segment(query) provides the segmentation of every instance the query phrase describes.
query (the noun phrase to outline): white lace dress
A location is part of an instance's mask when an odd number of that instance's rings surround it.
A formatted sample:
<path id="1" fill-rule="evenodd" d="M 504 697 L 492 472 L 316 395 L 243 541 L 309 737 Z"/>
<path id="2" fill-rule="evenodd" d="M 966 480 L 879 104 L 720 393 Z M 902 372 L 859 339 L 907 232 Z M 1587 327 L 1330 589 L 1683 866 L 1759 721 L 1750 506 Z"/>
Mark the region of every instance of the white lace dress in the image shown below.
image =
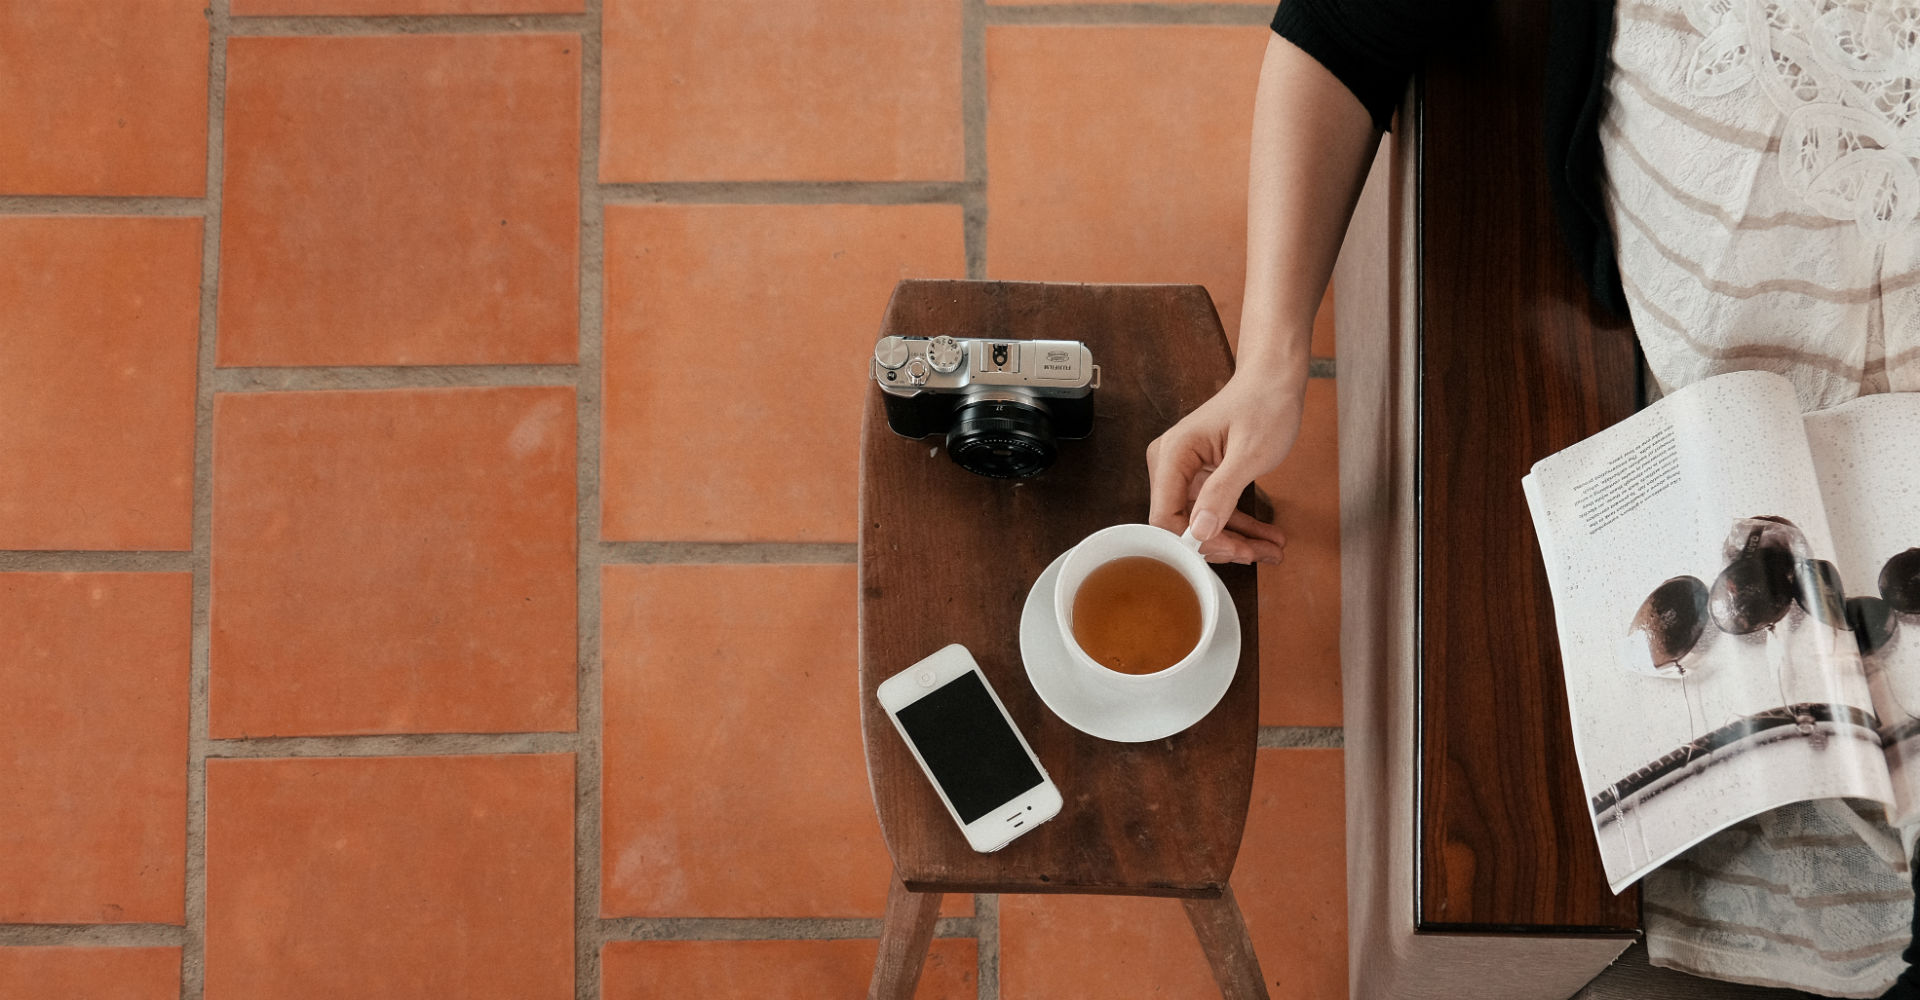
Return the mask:
<path id="1" fill-rule="evenodd" d="M 1600 134 L 1619 264 L 1632 318 L 1652 372 L 1664 391 L 1733 370 L 1770 369 L 1791 378 L 1803 410 L 1830 406 L 1869 392 L 1920 390 L 1920 6 L 1919 0 L 1620 0 L 1616 7 L 1608 107 Z M 1835 996 L 1877 996 L 1899 972 L 1914 904 L 1902 849 L 1873 810 L 1827 801 L 1763 815 L 1703 844 L 1644 881 L 1644 916 L 1653 961 L 1718 978 L 1789 986 Z"/>
<path id="2" fill-rule="evenodd" d="M 1601 129 L 1620 264 L 1635 322 L 1655 376 L 1669 389 L 1724 371 L 1763 368 L 1792 377 L 1807 410 L 1832 405 L 1864 392 L 1920 388 L 1920 3 L 1887 0 L 1623 0 L 1616 9 L 1610 108 Z"/>

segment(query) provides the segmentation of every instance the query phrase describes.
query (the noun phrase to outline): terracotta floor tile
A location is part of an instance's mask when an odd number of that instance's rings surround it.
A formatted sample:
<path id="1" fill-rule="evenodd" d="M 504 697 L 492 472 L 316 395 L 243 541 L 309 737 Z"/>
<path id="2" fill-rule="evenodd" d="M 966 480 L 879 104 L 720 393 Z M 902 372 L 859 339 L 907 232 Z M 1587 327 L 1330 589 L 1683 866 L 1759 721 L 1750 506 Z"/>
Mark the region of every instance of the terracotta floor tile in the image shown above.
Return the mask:
<path id="1" fill-rule="evenodd" d="M 600 180 L 610 182 L 765 180 L 960 180 L 963 174 L 961 99 L 961 0 L 785 0 L 779 3 L 713 3 L 706 0 L 608 0 L 603 18 L 604 46 Z"/>
<path id="2" fill-rule="evenodd" d="M 0 6 L 0 138 L 0 194 L 202 196 L 206 180 L 209 27 L 202 0 L 124 0 L 110 4 L 22 0 Z"/>
<path id="3" fill-rule="evenodd" d="M 602 915 L 610 916 L 881 916 L 889 866 L 867 786 L 855 693 L 855 571 L 851 565 L 606 566 L 602 576 L 604 720 L 603 742 Z"/>
<path id="4" fill-rule="evenodd" d="M 1347 924 L 1343 753 L 1336 749 L 1277 749 L 1259 751 L 1248 821 L 1232 882 L 1273 996 L 1295 1000 L 1347 1000 Z"/>
<path id="5" fill-rule="evenodd" d="M 181 948 L 83 947 L 0 947 L 0 1000 L 68 1000 L 177 1000 L 181 991 Z"/>
<path id="6" fill-rule="evenodd" d="M 190 549 L 195 395 L 202 221 L 196 218 L 0 217 L 0 399 L 4 399 L 4 432 L 0 432 L 0 549 Z"/>
<path id="7" fill-rule="evenodd" d="M 207 872 L 205 997 L 209 1000 L 282 1000 L 345 997 L 458 997 L 476 1000 L 561 1000 L 574 996 L 574 761 L 571 755 L 208 760 L 207 766 Z"/>
<path id="8" fill-rule="evenodd" d="M 585 10 L 584 0 L 232 0 L 231 10 L 234 15 L 289 15 L 294 16 L 333 15 L 386 16 L 390 15 L 579 13 Z"/>
<path id="9" fill-rule="evenodd" d="M 183 923 L 191 576 L 185 573 L 0 573 L 0 701 L 0 882 L 0 923 Z"/>
<path id="10" fill-rule="evenodd" d="M 1193 282 L 1207 286 L 1230 335 L 1237 333 L 1244 275 L 1246 174 L 1254 87 L 1269 30 L 1255 26 L 996 26 L 987 28 L 988 159 L 986 269 L 991 278 L 1105 282 Z"/>
<path id="11" fill-rule="evenodd" d="M 1262 678 L 1260 722 L 1267 725 L 1338 726 L 1342 720 L 1340 664 L 1340 515 L 1337 448 L 1336 382 L 1331 379 L 1310 379 L 1301 431 L 1285 463 L 1258 481 L 1275 503 L 1276 521 L 1289 538 L 1282 564 L 1259 567 Z"/>
<path id="12" fill-rule="evenodd" d="M 574 35 L 461 35 L 393 37 L 241 37 L 228 43 L 217 360 L 221 365 L 392 365 L 574 362 L 577 356 L 580 40 Z"/>
<path id="13" fill-rule="evenodd" d="M 613 540 L 854 541 L 856 525 L 859 419 L 869 386 L 865 368 L 890 291 L 899 278 L 964 276 L 962 214 L 959 206 L 621 206 L 607 209 L 604 437 L 602 447 L 603 535 Z"/>
<path id="14" fill-rule="evenodd" d="M 707 1000 L 749 1000 L 753 998 L 819 998 L 864 996 L 877 956 L 877 942 L 864 940 L 829 940 L 821 941 L 628 941 L 607 943 L 602 952 L 602 1000 L 679 1000 L 698 997 Z M 977 954 L 974 940 L 940 939 L 932 943 L 915 996 L 916 1000 L 973 1000 L 977 994 Z"/>
<path id="15" fill-rule="evenodd" d="M 1335 289 L 1330 282 L 1315 317 L 1310 349 L 1312 356 L 1322 358 L 1333 358 L 1335 354 Z"/>
<path id="16" fill-rule="evenodd" d="M 1232 882 L 1272 995 L 1290 1000 L 1345 1000 L 1346 952 L 1343 775 L 1339 750 L 1261 750 L 1247 827 Z M 1176 900 L 1085 896 L 1002 896 L 1001 901 L 1001 997 L 1005 1000 L 1050 1000 L 1057 997 L 1155 997 L 1215 1000 L 1220 994 L 1181 904 Z"/>
<path id="17" fill-rule="evenodd" d="M 573 390 L 568 387 L 238 394 L 215 398 L 210 731 L 216 737 L 392 732 L 481 732 L 571 730 L 575 723 L 576 608 L 575 421 Z"/>
<path id="18" fill-rule="evenodd" d="M 1001 897 L 1000 997 L 1004 1000 L 1056 1000 L 1067 997 L 1098 997 L 1107 1000 L 1134 1000 L 1148 997 L 1169 1000 L 1218 1000 L 1220 993 L 1181 902 L 1172 899 L 1075 895 L 1006 895 Z"/>

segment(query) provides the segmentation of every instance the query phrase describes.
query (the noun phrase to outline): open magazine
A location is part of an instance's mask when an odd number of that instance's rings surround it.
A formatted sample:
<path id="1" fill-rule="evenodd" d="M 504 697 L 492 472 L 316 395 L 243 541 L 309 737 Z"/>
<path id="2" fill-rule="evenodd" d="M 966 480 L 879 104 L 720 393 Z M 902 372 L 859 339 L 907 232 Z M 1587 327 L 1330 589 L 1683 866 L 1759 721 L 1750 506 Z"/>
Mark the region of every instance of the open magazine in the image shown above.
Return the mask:
<path id="1" fill-rule="evenodd" d="M 1920 821 L 1920 393 L 1879 394 L 1803 416 L 1789 381 L 1770 372 L 1721 375 L 1682 389 L 1594 437 L 1538 462 L 1523 481 L 1553 594 L 1577 756 L 1607 878 L 1616 892 L 1705 837 L 1753 815 L 1797 800 L 1848 796 L 1880 801 L 1895 826 Z"/>

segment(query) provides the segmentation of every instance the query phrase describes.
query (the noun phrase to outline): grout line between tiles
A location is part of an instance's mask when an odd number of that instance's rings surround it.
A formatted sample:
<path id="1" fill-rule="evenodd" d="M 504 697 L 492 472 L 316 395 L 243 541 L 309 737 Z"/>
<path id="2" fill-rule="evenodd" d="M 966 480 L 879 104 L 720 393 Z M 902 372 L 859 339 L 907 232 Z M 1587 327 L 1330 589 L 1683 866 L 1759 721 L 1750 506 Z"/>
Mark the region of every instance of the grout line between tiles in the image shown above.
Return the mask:
<path id="1" fill-rule="evenodd" d="M 962 204 L 980 195 L 968 181 L 711 181 L 703 182 L 611 183 L 597 184 L 599 196 L 608 204 L 859 204 L 882 205 L 924 204 Z"/>
<path id="2" fill-rule="evenodd" d="M 1160 3 L 1050 4 L 990 5 L 986 9 L 990 25 L 1011 25 L 1091 26 L 1098 25 L 1194 25 L 1267 26 L 1273 17 L 1274 3 L 1245 3 L 1166 4 Z"/>
<path id="3" fill-rule="evenodd" d="M 602 0 L 587 0 L 581 42 L 578 362 L 573 369 L 576 391 L 577 639 L 575 761 L 575 1000 L 600 1000 L 602 994 L 600 901 L 601 749 L 601 569 L 599 471 L 602 413 L 604 322 L 604 215 L 598 173 L 602 63 Z"/>
<path id="4" fill-rule="evenodd" d="M 599 920 L 603 941 L 721 941 L 878 939 L 884 922 L 879 918 L 638 918 L 626 917 Z M 975 935 L 978 917 L 941 917 L 935 924 L 935 938 L 967 938 Z"/>
<path id="5" fill-rule="evenodd" d="M 599 22 L 591 11 L 586 14 L 326 16 L 232 16 L 227 26 L 231 36 L 312 36 L 487 33 L 508 32 L 534 33 L 587 32 Z"/>
<path id="6" fill-rule="evenodd" d="M 109 216 L 201 216 L 206 210 L 206 200 L 201 197 L 6 195 L 0 197 L 0 215 L 70 215 Z"/>
<path id="7" fill-rule="evenodd" d="M 779 564 L 849 564 L 857 561 L 856 543 L 794 543 L 780 542 L 758 543 L 678 542 L 600 542 L 597 547 L 603 564 L 701 564 L 724 563 Z"/>
<path id="8" fill-rule="evenodd" d="M 1000 941 L 999 894 L 975 894 L 974 900 L 977 947 L 977 1000 L 1000 1000 L 999 976 L 1000 960 Z"/>
<path id="9" fill-rule="evenodd" d="M 375 390 L 421 388 L 536 386 L 574 386 L 577 378 L 578 365 L 453 365 L 443 366 L 238 367 L 216 368 L 211 374 L 214 391 L 224 393 L 341 390 Z"/>
<path id="10" fill-rule="evenodd" d="M 188 936 L 188 928 L 179 925 L 161 924 L 49 925 L 40 924 L 0 924 L 0 947 L 181 947 Z"/>
<path id="11" fill-rule="evenodd" d="M 213 379 L 216 339 L 222 186 L 224 173 L 224 108 L 229 0 L 208 0 L 209 40 L 207 154 L 195 392 L 195 424 L 191 567 L 192 575 L 186 823 L 186 861 L 180 995 L 183 1000 L 202 1000 L 205 983 L 205 940 L 207 920 L 206 837 L 206 759 L 208 752 L 208 697 L 210 670 L 210 587 L 213 474 L 212 466 L 214 393 Z"/>
<path id="12" fill-rule="evenodd" d="M 961 79 L 965 196 L 962 200 L 966 277 L 977 280 L 986 278 L 986 244 L 988 215 L 986 130 L 988 113 L 986 85 L 985 30 L 987 18 L 983 0 L 966 0 L 962 8 Z"/>
<path id="13" fill-rule="evenodd" d="M 1344 749 L 1344 734 L 1343 727 L 1263 726 L 1258 729 L 1256 749 L 1292 749 L 1299 748 Z"/>
<path id="14" fill-rule="evenodd" d="M 189 551 L 152 551 L 8 550 L 0 552 L 0 572 L 187 572 L 193 569 L 193 554 Z"/>
<path id="15" fill-rule="evenodd" d="M 304 757 L 346 757 L 515 754 L 552 754 L 573 752 L 576 741 L 575 733 L 442 733 L 434 734 L 390 734 L 339 736 L 211 738 L 205 740 L 204 758 L 233 759 Z"/>

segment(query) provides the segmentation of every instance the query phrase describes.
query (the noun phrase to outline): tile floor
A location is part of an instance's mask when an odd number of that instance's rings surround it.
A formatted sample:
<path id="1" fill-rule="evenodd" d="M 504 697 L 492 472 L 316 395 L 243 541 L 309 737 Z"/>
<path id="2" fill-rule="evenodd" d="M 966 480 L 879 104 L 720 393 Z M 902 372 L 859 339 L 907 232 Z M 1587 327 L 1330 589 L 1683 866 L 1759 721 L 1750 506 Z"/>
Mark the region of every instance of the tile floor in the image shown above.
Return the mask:
<path id="1" fill-rule="evenodd" d="M 1021 5 L 971 0 L 132 0 L 115 5 L 0 0 L 0 994 L 246 1000 L 342 996 L 524 998 L 859 996 L 872 964 L 888 867 L 863 772 L 854 690 L 856 439 L 864 356 L 892 283 L 905 276 L 1205 283 L 1232 331 L 1240 295 L 1247 122 L 1268 4 Z M 1262 570 L 1262 747 L 1235 885 L 1276 998 L 1343 997 L 1346 972 L 1331 311 L 1324 308 L 1305 430 L 1290 462 L 1264 481 L 1292 540 L 1286 565 Z M 1163 899 L 950 898 L 919 991 L 920 998 L 1205 997 L 1216 995 L 1180 905 Z"/>

